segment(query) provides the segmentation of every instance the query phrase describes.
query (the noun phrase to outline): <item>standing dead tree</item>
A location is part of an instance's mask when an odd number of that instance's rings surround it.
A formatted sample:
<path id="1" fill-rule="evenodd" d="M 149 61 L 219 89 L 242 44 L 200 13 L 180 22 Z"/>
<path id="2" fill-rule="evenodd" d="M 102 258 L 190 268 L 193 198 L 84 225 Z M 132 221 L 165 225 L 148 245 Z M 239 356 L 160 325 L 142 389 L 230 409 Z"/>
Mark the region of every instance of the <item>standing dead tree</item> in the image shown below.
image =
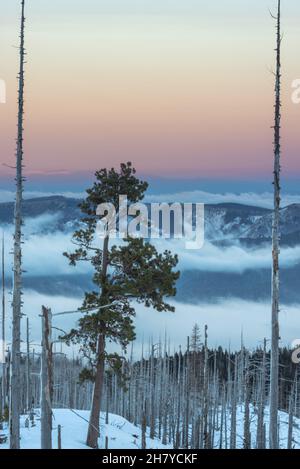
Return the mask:
<path id="1" fill-rule="evenodd" d="M 26 323 L 26 410 L 29 412 L 31 409 L 32 404 L 31 391 L 30 367 L 30 347 L 29 326 L 29 318 L 27 318 Z"/>
<path id="2" fill-rule="evenodd" d="M 44 307 L 42 307 L 42 343 L 41 366 L 41 449 L 52 449 L 52 397 L 53 397 L 52 350 L 51 334 L 52 328 L 51 324 L 52 320 L 51 310 Z"/>
<path id="3" fill-rule="evenodd" d="M 270 420 L 269 445 L 271 449 L 276 449 L 278 445 L 278 410 L 279 398 L 278 389 L 279 367 L 279 292 L 280 288 L 279 281 L 280 223 L 280 163 L 281 149 L 280 140 L 281 118 L 281 22 L 281 0 L 278 0 L 277 25 L 276 67 L 275 82 L 275 112 L 274 135 L 274 207 L 272 233 L 272 256 L 273 260 L 272 271 L 272 328 L 271 351 L 271 367 L 270 390 Z"/>
<path id="4" fill-rule="evenodd" d="M 187 350 L 182 354 L 181 348 L 172 355 L 167 348 L 165 338 L 165 346 L 158 342 L 155 354 L 150 342 L 148 353 L 143 350 L 140 357 L 124 359 L 122 363 L 123 376 L 107 364 L 101 409 L 108 423 L 112 420 L 110 414 L 120 415 L 141 428 L 136 431 L 138 447 L 143 447 L 150 444 L 146 438 L 150 433 L 153 412 L 155 416 L 155 437 L 177 449 L 183 448 L 196 449 L 205 448 L 204 431 L 206 415 L 207 421 L 208 447 L 224 449 L 255 448 L 266 449 L 266 429 L 267 417 L 266 406 L 269 378 L 269 354 L 264 340 L 264 346 L 250 352 L 246 348 L 233 354 L 221 348 L 205 350 L 205 343 L 192 352 Z M 93 385 L 91 381 L 80 382 L 80 376 L 86 365 L 86 358 L 71 358 L 71 352 L 65 354 L 61 346 L 60 352 L 53 353 L 50 362 L 33 349 L 30 353 L 30 386 L 32 398 L 37 408 L 41 398 L 47 405 L 47 395 L 51 395 L 49 409 L 90 410 L 93 393 Z M 281 422 L 287 422 L 287 412 L 289 412 L 288 425 L 282 425 L 280 447 L 294 447 L 293 433 L 300 415 L 299 402 L 299 380 L 295 379 L 295 370 L 290 365 L 290 351 L 283 348 L 280 352 L 280 366 L 279 394 L 281 398 L 280 407 L 286 416 Z M 21 364 L 21 386 L 22 408 L 26 408 L 27 396 L 26 385 L 27 381 L 27 362 L 24 355 Z M 41 397 L 40 372 L 42 362 L 43 371 L 50 364 L 51 374 L 46 373 L 44 383 L 45 394 Z M 185 398 L 187 381 L 190 383 L 188 417 Z M 28 415 L 29 424 L 35 427 L 35 415 L 32 409 Z M 241 382 L 245 389 L 245 400 L 239 401 Z M 50 344 L 50 328 L 46 326 L 46 341 Z M 74 312 L 52 314 L 54 321 L 63 314 L 74 314 Z M 204 393 L 206 386 L 208 390 L 207 406 L 204 402 Z M 207 372 L 205 372 L 205 355 L 208 355 Z M 104 435 L 99 443 L 104 446 L 105 442 Z M 49 439 L 51 422 L 46 433 Z M 65 424 L 59 418 L 55 424 Z M 245 364 L 241 373 L 241 360 Z M 209 382 L 205 385 L 205 373 Z M 55 326 L 51 327 L 55 330 L 62 331 Z M 47 391 L 51 380 L 51 391 Z M 151 403 L 150 393 L 154 395 Z M 189 435 L 187 443 L 187 426 Z M 45 414 L 42 410 L 42 420 Z"/>
<path id="5" fill-rule="evenodd" d="M 12 361 L 10 391 L 11 395 L 10 404 L 10 449 L 20 449 L 20 353 L 21 335 L 22 287 L 22 251 L 21 247 L 22 241 L 22 209 L 23 187 L 23 130 L 24 108 L 24 75 L 25 53 L 24 41 L 25 21 L 25 0 L 21 0 L 21 14 L 20 53 L 20 59 L 18 101 L 18 128 L 16 158 L 16 195 L 14 221 L 15 225 L 14 238 L 14 253 L 13 276 L 13 294 L 12 307 L 13 313 L 12 336 Z"/>
<path id="6" fill-rule="evenodd" d="M 2 307 L 1 336 L 2 342 L 1 346 L 2 348 L 1 353 L 3 362 L 2 365 L 1 388 L 0 417 L 2 417 L 7 402 L 6 397 L 6 374 L 5 351 L 5 323 L 6 319 L 5 302 L 5 258 L 4 260 L 5 253 L 4 236 L 3 234 L 2 243 L 2 283 Z"/>

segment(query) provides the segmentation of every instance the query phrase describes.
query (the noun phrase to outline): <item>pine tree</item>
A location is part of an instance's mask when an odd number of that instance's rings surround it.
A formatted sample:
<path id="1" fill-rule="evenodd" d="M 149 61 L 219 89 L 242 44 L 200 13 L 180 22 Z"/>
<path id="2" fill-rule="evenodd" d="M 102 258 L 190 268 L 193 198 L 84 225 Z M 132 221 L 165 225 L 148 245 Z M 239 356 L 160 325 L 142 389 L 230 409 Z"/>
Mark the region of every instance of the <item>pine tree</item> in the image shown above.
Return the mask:
<path id="1" fill-rule="evenodd" d="M 191 336 L 190 347 L 191 352 L 200 352 L 201 346 L 201 338 L 200 327 L 196 322 L 193 327 Z"/>
<path id="2" fill-rule="evenodd" d="M 107 225 L 102 248 L 96 247 L 99 240 L 95 240 L 98 218 L 96 212 L 100 203 L 113 204 L 118 218 L 120 214 L 119 195 L 126 195 L 129 204 L 136 203 L 142 200 L 148 184 L 139 180 L 135 175 L 135 170 L 130 163 L 121 164 L 120 171 L 102 169 L 95 174 L 96 180 L 92 188 L 87 191 L 87 197 L 80 207 L 85 216 L 83 220 L 85 226 L 74 233 L 73 240 L 78 247 L 74 253 L 65 253 L 71 265 L 75 265 L 80 261 L 88 261 L 94 269 L 93 281 L 97 290 L 85 294 L 82 310 L 86 312 L 79 322 L 79 326 L 63 338 L 67 343 L 71 342 L 81 344 L 81 349 L 90 362 L 81 377 L 94 380 L 94 391 L 87 440 L 87 445 L 96 448 L 99 436 L 99 421 L 105 368 L 106 364 L 112 368 L 121 370 L 122 357 L 118 354 L 108 354 L 106 346 L 108 341 L 118 343 L 125 349 L 135 337 L 133 317 L 134 319 L 135 311 L 132 300 L 160 311 L 174 311 L 173 307 L 164 301 L 164 297 L 173 297 L 176 293 L 175 284 L 180 274 L 173 270 L 179 260 L 168 251 L 159 254 L 154 246 L 140 238 L 124 238 L 122 245 L 109 247 L 110 237 L 110 229 Z"/>

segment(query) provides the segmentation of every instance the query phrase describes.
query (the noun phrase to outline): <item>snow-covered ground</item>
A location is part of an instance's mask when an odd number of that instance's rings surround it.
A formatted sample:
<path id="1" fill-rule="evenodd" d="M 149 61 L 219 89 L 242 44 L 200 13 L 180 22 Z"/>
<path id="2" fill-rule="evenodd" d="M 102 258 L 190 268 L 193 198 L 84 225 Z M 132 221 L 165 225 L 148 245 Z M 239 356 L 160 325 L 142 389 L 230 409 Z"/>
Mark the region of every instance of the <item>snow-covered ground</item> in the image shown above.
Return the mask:
<path id="1" fill-rule="evenodd" d="M 287 413 L 283 412 L 279 412 L 278 416 L 280 423 L 280 449 L 287 449 L 288 427 L 288 421 L 289 417 Z M 243 406 L 239 406 L 237 410 L 237 448 L 243 448 L 244 419 L 244 411 Z M 253 407 L 251 407 L 251 422 L 250 426 L 251 436 L 251 440 L 252 448 L 255 448 L 257 423 L 257 415 Z M 296 449 L 300 449 L 300 418 L 294 418 L 293 435 L 293 445 Z M 266 436 L 267 444 L 268 446 L 269 430 L 269 411 L 266 407 L 265 412 Z M 230 420 L 229 418 L 228 439 L 228 444 L 230 441 Z M 218 443 L 218 435 L 216 439 Z"/>
<path id="2" fill-rule="evenodd" d="M 62 428 L 62 449 L 89 449 L 85 444 L 85 440 L 87 433 L 89 415 L 89 411 L 75 411 L 60 409 L 54 409 L 53 430 L 53 449 L 57 448 L 57 441 L 58 439 L 57 428 L 60 424 Z M 108 449 L 141 449 L 141 429 L 128 422 L 127 420 L 117 415 L 109 414 L 109 424 L 105 425 L 105 414 L 101 413 L 101 436 L 99 444 L 99 448 L 105 448 L 105 437 L 108 436 Z M 21 418 L 21 449 L 40 449 L 40 425 L 39 414 L 36 417 L 36 426 L 27 428 L 25 427 L 26 416 Z M 160 441 L 151 439 L 147 436 L 146 444 L 148 449 L 168 448 L 168 446 L 164 446 Z M 0 445 L 0 449 L 8 449 L 8 443 Z M 0 432 L 0 434 L 7 434 L 7 429 Z"/>
<path id="3" fill-rule="evenodd" d="M 57 448 L 57 428 L 60 424 L 62 428 L 62 449 L 89 449 L 85 444 L 85 440 L 87 432 L 89 413 L 88 411 L 75 411 L 59 409 L 54 409 L 53 432 L 53 448 Z M 141 429 L 128 422 L 127 420 L 117 415 L 109 414 L 109 424 L 105 425 L 105 414 L 101 413 L 101 435 L 99 447 L 105 449 L 105 437 L 108 436 L 108 449 L 141 449 Z M 35 420 L 36 426 L 27 428 L 25 424 L 26 417 L 21 417 L 21 449 L 40 449 L 40 422 L 38 412 Z M 288 415 L 283 412 L 279 412 L 280 426 L 280 447 L 285 450 L 287 446 L 288 424 Z M 237 448 L 243 448 L 243 417 L 244 413 L 242 405 L 237 408 Z M 294 418 L 293 437 L 293 445 L 295 449 L 300 449 L 300 418 Z M 252 407 L 251 412 L 251 432 L 252 448 L 255 448 L 257 415 Z M 147 449 L 153 449 L 168 448 L 172 449 L 172 445 L 165 446 L 157 439 L 150 439 L 147 434 Z M 230 440 L 230 417 L 228 414 L 227 431 L 227 441 L 228 447 Z M 215 448 L 219 448 L 219 429 L 215 430 Z M 268 441 L 268 410 L 266 408 L 265 418 L 267 439 Z M 0 445 L 0 449 L 8 449 L 8 443 Z M 222 447 L 225 448 L 225 436 L 224 434 Z M 7 427 L 4 431 L 0 431 L 1 434 L 7 434 Z"/>

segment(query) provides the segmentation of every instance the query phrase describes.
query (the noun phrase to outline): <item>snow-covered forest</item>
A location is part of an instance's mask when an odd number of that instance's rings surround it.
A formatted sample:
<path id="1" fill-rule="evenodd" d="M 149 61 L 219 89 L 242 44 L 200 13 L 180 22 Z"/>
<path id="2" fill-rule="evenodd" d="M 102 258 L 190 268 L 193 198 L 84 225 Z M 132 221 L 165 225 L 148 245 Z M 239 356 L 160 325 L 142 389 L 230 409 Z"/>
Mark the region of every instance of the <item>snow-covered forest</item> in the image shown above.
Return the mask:
<path id="1" fill-rule="evenodd" d="M 221 348 L 213 350 L 208 347 L 207 329 L 202 330 L 196 323 L 184 349 L 171 354 L 167 339 L 164 343 L 146 344 L 139 360 L 133 358 L 133 348 L 130 358 L 123 361 L 121 373 L 108 369 L 105 380 L 100 426 L 100 448 L 115 448 L 148 449 L 152 448 L 193 449 L 264 449 L 268 448 L 270 375 L 270 355 L 265 342 L 257 349 L 250 352 L 242 344 L 239 352 L 230 352 Z M 87 448 L 84 441 L 92 401 L 93 385 L 90 381 L 82 382 L 79 377 L 84 367 L 84 360 L 77 358 L 70 359 L 59 350 L 53 354 L 53 388 L 52 405 L 53 411 L 52 434 L 53 448 Z M 282 449 L 300 449 L 300 385 L 297 365 L 291 362 L 289 349 L 281 349 L 280 354 L 279 401 L 279 420 L 278 447 Z M 23 415 L 21 422 L 22 448 L 39 448 L 40 438 L 41 413 L 39 407 L 41 358 L 31 349 L 28 355 L 24 355 L 21 368 L 21 406 Z M 2 433 L 3 449 L 8 446 L 8 428 L 4 421 Z M 6 363 L 6 376 L 9 383 L 9 363 Z"/>

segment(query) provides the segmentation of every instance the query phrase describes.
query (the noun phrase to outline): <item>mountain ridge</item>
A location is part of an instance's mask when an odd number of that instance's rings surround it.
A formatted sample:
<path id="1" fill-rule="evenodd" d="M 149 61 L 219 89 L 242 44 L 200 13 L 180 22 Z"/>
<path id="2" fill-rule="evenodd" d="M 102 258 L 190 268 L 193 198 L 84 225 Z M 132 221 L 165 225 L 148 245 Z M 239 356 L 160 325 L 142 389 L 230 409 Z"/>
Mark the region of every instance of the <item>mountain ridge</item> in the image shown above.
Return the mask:
<path id="1" fill-rule="evenodd" d="M 271 239 L 272 223 L 272 210 L 267 208 L 236 203 L 205 204 L 205 238 L 212 242 L 238 240 L 242 243 L 251 245 L 256 244 L 269 243 Z M 67 229 L 72 230 L 80 221 L 82 214 L 79 207 L 81 199 L 70 198 L 60 195 L 53 195 L 53 196 L 25 199 L 23 203 L 23 216 L 25 220 L 28 218 L 37 218 L 44 215 L 57 215 L 57 220 L 49 227 L 49 231 L 59 230 L 64 231 Z M 293 204 L 281 208 L 281 240 L 283 245 L 295 245 L 300 244 L 300 204 Z M 0 223 L 6 225 L 13 223 L 14 213 L 14 202 L 4 202 L 0 204 Z"/>

